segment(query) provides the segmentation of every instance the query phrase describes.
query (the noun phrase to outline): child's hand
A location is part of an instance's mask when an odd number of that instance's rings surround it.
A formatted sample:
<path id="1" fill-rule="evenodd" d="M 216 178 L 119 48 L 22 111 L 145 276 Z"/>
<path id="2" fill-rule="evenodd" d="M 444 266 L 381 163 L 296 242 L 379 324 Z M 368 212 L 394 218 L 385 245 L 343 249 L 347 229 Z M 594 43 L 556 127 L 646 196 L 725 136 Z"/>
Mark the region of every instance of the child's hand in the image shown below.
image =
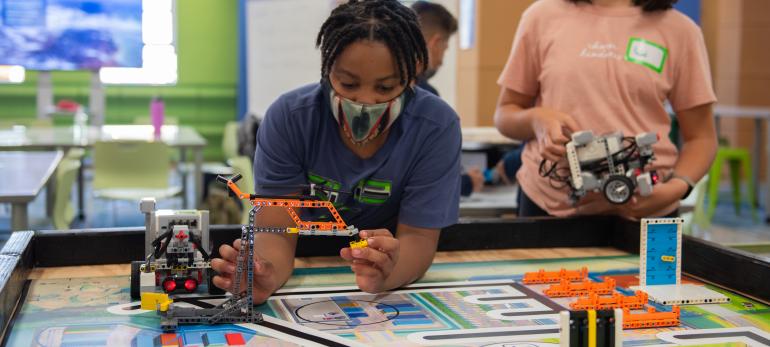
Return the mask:
<path id="1" fill-rule="evenodd" d="M 635 219 L 639 219 L 653 216 L 653 214 L 677 202 L 685 193 L 687 189 L 687 184 L 680 180 L 672 180 L 667 182 L 656 184 L 651 195 L 644 197 L 634 195 L 628 203 L 619 206 L 619 214 L 623 216 Z"/>
<path id="2" fill-rule="evenodd" d="M 467 172 L 468 175 L 471 179 L 473 190 L 473 192 L 477 192 L 481 191 L 484 185 L 484 175 L 478 167 L 470 167 Z"/>
<path id="3" fill-rule="evenodd" d="M 216 286 L 232 293 L 245 291 L 245 287 L 247 279 L 247 264 L 243 264 L 243 272 L 241 280 L 241 288 L 231 288 L 236 271 L 237 258 L 241 247 L 241 240 L 238 239 L 233 242 L 233 246 L 225 244 L 219 247 L 219 251 L 221 258 L 212 259 L 211 266 L 219 274 L 213 278 L 213 282 Z M 253 282 L 253 300 L 255 304 L 263 303 L 277 288 L 277 284 L 274 275 L 274 271 L 273 264 L 269 261 L 260 257 L 256 253 L 253 260 L 254 261 Z"/>
<path id="4" fill-rule="evenodd" d="M 534 116 L 532 120 L 532 128 L 539 145 L 541 156 L 546 159 L 552 162 L 557 162 L 564 158 L 566 154 L 565 144 L 571 141 L 569 137 L 571 133 L 578 131 L 578 125 L 570 115 L 550 109 L 539 107 L 534 110 Z"/>
<path id="5" fill-rule="evenodd" d="M 366 239 L 368 243 L 368 247 L 360 249 L 343 248 L 340 252 L 341 257 L 351 263 L 351 269 L 355 273 L 357 284 L 361 290 L 371 293 L 377 293 L 387 289 L 384 283 L 393 270 L 398 259 L 399 249 L 399 242 L 387 229 L 370 230 L 362 231 L 359 236 Z"/>

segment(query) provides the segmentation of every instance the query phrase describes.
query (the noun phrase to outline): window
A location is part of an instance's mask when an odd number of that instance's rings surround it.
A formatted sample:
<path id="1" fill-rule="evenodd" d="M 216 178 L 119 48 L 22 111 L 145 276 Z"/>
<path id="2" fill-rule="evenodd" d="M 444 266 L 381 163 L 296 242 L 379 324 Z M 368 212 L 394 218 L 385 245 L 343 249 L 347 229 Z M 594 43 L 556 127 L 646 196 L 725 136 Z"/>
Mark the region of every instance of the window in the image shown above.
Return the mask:
<path id="1" fill-rule="evenodd" d="M 25 79 L 25 69 L 20 66 L 16 66 L 0 65 L 0 83 L 22 83 Z"/>
<path id="2" fill-rule="evenodd" d="M 142 53 L 143 57 L 143 68 L 101 68 L 100 73 L 100 80 L 106 84 L 154 84 L 158 85 L 175 84 L 177 80 L 177 56 L 175 46 L 174 4 L 173 0 L 143 0 L 142 29 L 142 37 L 144 45 Z"/>
<path id="3" fill-rule="evenodd" d="M 175 47 L 174 0 L 143 0 L 142 5 L 143 15 L 142 13 L 143 64 L 143 68 L 100 68 L 100 80 L 106 84 L 154 84 L 158 85 L 175 84 L 177 80 L 177 56 Z M 25 69 L 21 66 L 0 66 L 0 83 L 22 83 L 25 79 Z"/>

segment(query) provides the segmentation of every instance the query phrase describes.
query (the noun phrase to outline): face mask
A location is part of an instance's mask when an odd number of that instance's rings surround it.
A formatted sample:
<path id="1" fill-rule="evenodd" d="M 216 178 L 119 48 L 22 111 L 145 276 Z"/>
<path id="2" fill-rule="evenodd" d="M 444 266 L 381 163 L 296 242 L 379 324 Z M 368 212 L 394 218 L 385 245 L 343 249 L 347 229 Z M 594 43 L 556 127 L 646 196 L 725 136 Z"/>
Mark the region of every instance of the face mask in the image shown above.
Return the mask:
<path id="1" fill-rule="evenodd" d="M 374 104 L 364 104 L 358 103 L 340 96 L 332 89 L 330 92 L 330 101 L 333 115 L 342 127 L 346 135 L 356 144 L 361 146 L 375 138 L 391 126 L 400 114 L 405 103 L 407 93 L 405 92 L 389 102 Z"/>

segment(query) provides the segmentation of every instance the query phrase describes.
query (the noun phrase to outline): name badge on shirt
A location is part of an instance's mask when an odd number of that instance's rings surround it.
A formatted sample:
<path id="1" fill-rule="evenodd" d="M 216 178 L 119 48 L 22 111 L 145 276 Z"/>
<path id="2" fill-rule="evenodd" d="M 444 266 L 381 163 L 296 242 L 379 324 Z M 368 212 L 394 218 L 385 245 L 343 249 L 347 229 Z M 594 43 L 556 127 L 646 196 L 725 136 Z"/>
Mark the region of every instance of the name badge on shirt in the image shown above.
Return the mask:
<path id="1" fill-rule="evenodd" d="M 645 66 L 659 73 L 661 73 L 668 54 L 667 49 L 659 44 L 639 38 L 632 37 L 629 41 L 626 52 L 625 59 L 627 61 Z"/>

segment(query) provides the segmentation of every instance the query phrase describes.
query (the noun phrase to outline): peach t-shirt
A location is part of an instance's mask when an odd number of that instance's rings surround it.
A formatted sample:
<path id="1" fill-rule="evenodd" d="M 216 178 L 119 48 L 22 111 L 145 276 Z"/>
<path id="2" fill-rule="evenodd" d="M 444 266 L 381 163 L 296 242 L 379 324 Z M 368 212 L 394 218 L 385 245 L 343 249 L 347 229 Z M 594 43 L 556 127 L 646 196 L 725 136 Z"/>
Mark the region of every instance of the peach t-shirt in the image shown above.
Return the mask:
<path id="1" fill-rule="evenodd" d="M 522 16 L 508 61 L 498 81 L 499 85 L 525 95 L 535 96 L 537 106 L 545 106 L 571 115 L 582 130 L 591 130 L 597 135 L 618 131 L 629 137 L 644 132 L 657 132 L 660 140 L 654 147 L 656 159 L 651 166 L 664 174 L 672 169 L 677 159 L 677 150 L 668 137 L 671 121 L 663 103 L 668 100 L 674 110 L 685 110 L 715 101 L 704 41 L 699 27 L 680 12 L 673 10 L 644 13 L 639 7 L 623 8 L 600 7 L 587 3 L 574 4 L 565 0 L 539 0 L 529 7 Z M 522 156 L 522 167 L 516 175 L 522 189 L 532 201 L 552 215 L 564 216 L 576 213 L 568 203 L 568 188 L 556 189 L 537 172 L 542 159 L 537 141 L 528 141 Z M 666 215 L 676 208 L 676 203 L 660 211 L 654 215 Z"/>

